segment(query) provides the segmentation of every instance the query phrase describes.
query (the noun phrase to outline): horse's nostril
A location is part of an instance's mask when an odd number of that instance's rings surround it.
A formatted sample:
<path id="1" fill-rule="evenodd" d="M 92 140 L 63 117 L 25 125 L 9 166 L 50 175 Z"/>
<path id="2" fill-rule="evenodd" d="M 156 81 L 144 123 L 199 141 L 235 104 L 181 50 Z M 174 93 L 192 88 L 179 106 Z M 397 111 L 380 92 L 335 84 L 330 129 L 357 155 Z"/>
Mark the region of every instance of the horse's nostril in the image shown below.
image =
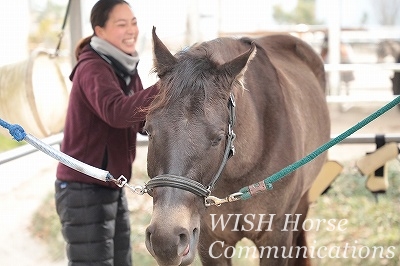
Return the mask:
<path id="1" fill-rule="evenodd" d="M 188 235 L 184 233 L 180 234 L 179 235 L 180 243 L 187 243 L 188 241 Z"/>
<path id="2" fill-rule="evenodd" d="M 189 235 L 186 233 L 182 233 L 180 234 L 179 235 L 179 243 L 178 250 L 177 250 L 179 255 L 184 256 L 185 256 L 189 253 L 190 249 L 189 240 Z"/>
<path id="3" fill-rule="evenodd" d="M 147 227 L 146 231 L 145 238 L 146 245 L 148 249 L 152 249 L 151 235 L 152 235 L 149 229 Z"/>
<path id="4" fill-rule="evenodd" d="M 194 228 L 192 232 L 192 238 L 194 239 L 198 239 L 199 233 L 199 229 L 198 228 Z"/>
<path id="5" fill-rule="evenodd" d="M 149 238 L 151 235 L 151 233 L 153 230 L 151 226 L 148 226 L 145 231 L 146 237 L 147 238 Z"/>

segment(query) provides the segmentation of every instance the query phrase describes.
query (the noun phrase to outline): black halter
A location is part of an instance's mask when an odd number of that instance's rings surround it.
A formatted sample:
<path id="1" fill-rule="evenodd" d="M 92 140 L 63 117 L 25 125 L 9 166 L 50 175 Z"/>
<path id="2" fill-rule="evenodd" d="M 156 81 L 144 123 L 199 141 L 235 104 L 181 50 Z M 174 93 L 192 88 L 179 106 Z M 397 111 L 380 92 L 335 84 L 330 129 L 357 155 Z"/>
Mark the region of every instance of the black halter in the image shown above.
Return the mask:
<path id="1" fill-rule="evenodd" d="M 228 128 L 227 141 L 223 159 L 219 168 L 213 179 L 211 181 L 208 186 L 204 186 L 204 185 L 194 180 L 185 177 L 174 175 L 169 174 L 165 174 L 159 175 L 151 179 L 146 185 L 145 189 L 148 191 L 156 187 L 172 187 L 185 190 L 205 198 L 209 196 L 215 185 L 220 177 L 223 170 L 229 158 L 233 156 L 235 152 L 233 142 L 236 136 L 233 131 L 233 127 L 235 123 L 236 114 L 235 113 L 235 103 L 234 96 L 231 92 L 229 99 L 228 105 L 229 109 L 229 121 Z"/>

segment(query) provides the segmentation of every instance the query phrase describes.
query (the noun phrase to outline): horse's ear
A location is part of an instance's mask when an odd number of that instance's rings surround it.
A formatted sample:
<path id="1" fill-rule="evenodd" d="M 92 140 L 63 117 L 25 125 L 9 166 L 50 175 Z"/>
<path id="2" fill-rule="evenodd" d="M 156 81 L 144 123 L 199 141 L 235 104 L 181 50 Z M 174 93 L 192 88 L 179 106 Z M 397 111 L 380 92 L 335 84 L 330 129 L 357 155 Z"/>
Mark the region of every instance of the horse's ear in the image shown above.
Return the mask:
<path id="1" fill-rule="evenodd" d="M 232 81 L 238 81 L 239 83 L 243 83 L 243 78 L 249 62 L 253 59 L 256 53 L 256 46 L 254 42 L 253 42 L 250 49 L 232 60 L 220 66 L 219 65 L 219 70 L 224 74 L 228 76 Z"/>
<path id="2" fill-rule="evenodd" d="M 163 76 L 176 62 L 176 58 L 172 55 L 168 49 L 162 42 L 158 37 L 156 34 L 156 28 L 153 26 L 152 32 L 153 42 L 154 62 L 155 72 L 157 72 L 159 76 Z"/>

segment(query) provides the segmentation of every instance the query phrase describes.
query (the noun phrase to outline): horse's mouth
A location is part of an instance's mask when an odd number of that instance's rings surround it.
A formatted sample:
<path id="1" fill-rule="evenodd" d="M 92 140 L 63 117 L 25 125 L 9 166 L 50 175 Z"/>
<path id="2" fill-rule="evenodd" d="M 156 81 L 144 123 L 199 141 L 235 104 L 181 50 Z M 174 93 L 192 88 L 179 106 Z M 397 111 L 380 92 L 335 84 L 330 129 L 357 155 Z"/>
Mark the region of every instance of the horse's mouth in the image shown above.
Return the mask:
<path id="1" fill-rule="evenodd" d="M 188 244 L 182 255 L 182 257 L 186 256 L 186 254 L 187 256 L 190 251 L 190 244 Z"/>

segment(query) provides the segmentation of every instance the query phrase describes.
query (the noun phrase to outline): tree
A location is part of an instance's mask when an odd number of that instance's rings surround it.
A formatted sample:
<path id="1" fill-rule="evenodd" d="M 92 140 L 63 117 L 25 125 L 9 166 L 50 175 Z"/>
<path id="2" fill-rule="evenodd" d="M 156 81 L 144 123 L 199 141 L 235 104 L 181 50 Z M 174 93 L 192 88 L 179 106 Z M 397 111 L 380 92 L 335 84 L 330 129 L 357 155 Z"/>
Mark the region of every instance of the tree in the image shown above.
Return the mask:
<path id="1" fill-rule="evenodd" d="M 315 0 L 298 0 L 297 5 L 294 10 L 288 12 L 284 11 L 281 5 L 275 5 L 273 8 L 273 17 L 277 23 L 282 24 L 302 24 L 315 25 L 322 24 L 321 22 L 316 20 L 315 11 Z"/>
<path id="2" fill-rule="evenodd" d="M 396 25 L 396 21 L 398 16 L 399 16 L 400 6 L 400 1 L 398 0 L 371 0 L 371 2 L 373 6 L 377 16 L 379 24 L 382 25 L 388 25 L 386 26 Z"/>
<path id="3" fill-rule="evenodd" d="M 38 6 L 31 3 L 31 7 L 32 24 L 31 31 L 29 37 L 29 45 L 31 49 L 35 49 L 39 46 L 43 46 L 47 48 L 56 48 L 61 30 L 62 21 L 64 18 L 66 6 L 62 6 L 58 4 L 51 1 L 47 1 L 46 4 L 40 3 L 43 5 Z"/>

